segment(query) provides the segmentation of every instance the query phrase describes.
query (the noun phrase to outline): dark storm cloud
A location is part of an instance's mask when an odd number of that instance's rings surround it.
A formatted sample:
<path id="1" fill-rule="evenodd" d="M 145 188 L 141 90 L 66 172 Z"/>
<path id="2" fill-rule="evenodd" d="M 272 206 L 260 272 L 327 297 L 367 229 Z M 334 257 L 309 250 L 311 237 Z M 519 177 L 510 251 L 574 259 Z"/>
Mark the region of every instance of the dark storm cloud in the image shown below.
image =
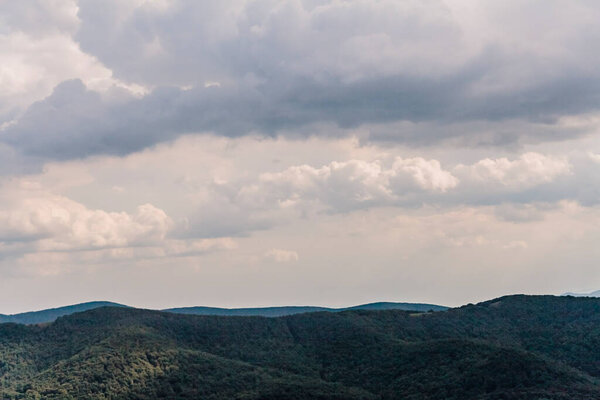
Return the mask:
<path id="1" fill-rule="evenodd" d="M 506 145 L 516 142 L 532 132 L 526 123 L 551 126 L 554 119 L 562 115 L 561 111 L 574 113 L 592 111 L 600 92 L 594 83 L 575 82 L 563 91 L 556 87 L 536 88 L 527 93 L 515 93 L 514 99 L 508 96 L 478 98 L 466 94 L 466 82 L 462 76 L 443 82 L 427 82 L 393 77 L 375 81 L 344 84 L 337 82 L 319 83 L 305 79 L 288 82 L 285 87 L 276 83 L 253 87 L 227 86 L 189 89 L 159 88 L 140 99 L 103 100 L 98 93 L 87 90 L 79 80 L 69 81 L 59 85 L 50 97 L 31 106 L 18 123 L 2 132 L 2 140 L 29 155 L 63 159 L 84 157 L 96 154 L 127 154 L 186 133 L 209 132 L 233 137 L 253 133 L 275 135 L 281 131 L 291 131 L 311 124 L 333 123 L 342 128 L 352 128 L 365 124 L 381 124 L 408 121 L 415 123 L 414 129 L 394 129 L 378 137 L 378 129 L 373 130 L 372 140 L 400 141 L 405 143 L 430 144 L 457 137 L 467 144 L 471 142 L 469 136 L 479 133 L 481 128 L 505 119 L 522 120 L 520 124 L 512 124 L 512 133 L 505 126 L 495 127 L 482 144 Z M 573 136 L 576 132 L 569 130 L 553 131 L 539 130 L 537 140 L 555 140 Z M 478 120 L 473 132 L 464 124 Z M 425 129 L 418 129 L 419 124 L 431 124 Z M 455 129 L 442 129 L 445 124 Z"/>
<path id="2" fill-rule="evenodd" d="M 87 1 L 79 4 L 80 28 L 76 36 L 83 50 L 99 58 L 118 78 L 155 88 L 144 97 L 101 96 L 78 81 L 63 82 L 49 98 L 32 105 L 17 123 L 1 132 L 0 139 L 25 154 L 60 159 L 79 158 L 97 154 L 127 154 L 187 133 L 208 132 L 233 137 L 250 133 L 273 136 L 284 133 L 297 136 L 328 133 L 310 127 L 326 124 L 338 125 L 337 135 L 347 134 L 346 130 L 361 126 L 373 126 L 368 139 L 430 145 L 450 140 L 460 144 L 505 146 L 525 142 L 565 139 L 584 133 L 581 129 L 556 129 L 559 118 L 598 111 L 600 104 L 600 74 L 595 66 L 595 30 L 584 30 L 570 25 L 567 17 L 555 43 L 556 51 L 547 54 L 545 37 L 551 27 L 540 23 L 539 36 L 524 37 L 518 47 L 512 40 L 489 39 L 478 46 L 464 44 L 477 32 L 468 32 L 444 2 L 353 1 L 340 3 L 291 1 L 221 2 L 209 5 L 203 2 L 174 1 L 163 7 L 147 2 L 137 8 L 122 2 Z M 560 6 L 552 2 L 535 17 L 545 23 Z M 511 28 L 524 30 L 528 23 L 522 21 Z M 594 4 L 585 6 L 596 12 Z"/>

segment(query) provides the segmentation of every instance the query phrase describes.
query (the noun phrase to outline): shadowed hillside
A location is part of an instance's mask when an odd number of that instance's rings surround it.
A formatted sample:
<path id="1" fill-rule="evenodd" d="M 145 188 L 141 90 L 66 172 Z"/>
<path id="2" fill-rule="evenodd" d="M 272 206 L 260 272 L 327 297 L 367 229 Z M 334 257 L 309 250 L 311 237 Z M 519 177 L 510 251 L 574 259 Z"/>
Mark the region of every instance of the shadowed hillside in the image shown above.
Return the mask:
<path id="1" fill-rule="evenodd" d="M 544 296 L 509 296 L 474 305 L 470 305 L 440 313 L 418 313 L 395 310 L 372 311 L 365 310 L 307 313 L 277 318 L 200 316 L 111 307 L 96 309 L 63 317 L 48 326 L 0 325 L 0 382 L 3 398 L 86 399 L 232 399 L 589 399 L 600 398 L 600 299 Z"/>

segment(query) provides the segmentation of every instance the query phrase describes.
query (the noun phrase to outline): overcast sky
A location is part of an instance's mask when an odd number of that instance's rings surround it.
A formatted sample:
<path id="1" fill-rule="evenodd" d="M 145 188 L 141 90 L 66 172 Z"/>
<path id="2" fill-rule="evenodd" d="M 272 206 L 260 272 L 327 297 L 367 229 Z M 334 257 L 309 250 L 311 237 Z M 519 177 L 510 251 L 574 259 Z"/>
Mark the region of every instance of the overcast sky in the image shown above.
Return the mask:
<path id="1" fill-rule="evenodd" d="M 600 290 L 600 5 L 597 1 L 517 0 L 285 0 L 212 1 L 178 0 L 0 0 L 0 313 L 10 313 L 93 300 L 110 300 L 147 308 L 201 305 L 232 307 L 279 305 L 343 306 L 375 301 L 427 302 L 454 306 L 514 293 L 553 293 Z"/>

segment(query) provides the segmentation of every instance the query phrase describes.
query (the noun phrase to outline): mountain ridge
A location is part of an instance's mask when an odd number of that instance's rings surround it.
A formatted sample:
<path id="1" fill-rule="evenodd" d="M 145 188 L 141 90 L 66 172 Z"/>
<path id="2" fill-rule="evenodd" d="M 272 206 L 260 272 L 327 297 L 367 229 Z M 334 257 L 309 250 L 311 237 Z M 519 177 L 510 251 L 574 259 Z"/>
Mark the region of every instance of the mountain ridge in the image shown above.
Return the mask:
<path id="1" fill-rule="evenodd" d="M 43 325 L 0 324 L 0 399 L 169 399 L 330 400 L 354 399 L 507 400 L 587 400 L 600 397 L 600 335 L 597 330 L 600 320 L 600 298 L 513 295 L 450 309 L 446 312 L 420 313 L 398 310 L 353 310 L 296 314 L 276 318 L 203 316 L 119 307 L 101 307 L 61 317 L 51 324 Z"/>
<path id="2" fill-rule="evenodd" d="M 130 307 L 125 305 L 108 301 L 92 301 L 82 303 L 34 311 L 12 314 L 0 314 L 0 323 L 34 324 L 52 322 L 59 317 L 102 307 Z"/>
<path id="3" fill-rule="evenodd" d="M 232 316 L 252 316 L 275 317 L 298 314 L 300 313 L 321 311 L 326 312 L 337 312 L 356 309 L 397 309 L 411 311 L 446 311 L 448 307 L 430 304 L 398 302 L 376 302 L 342 308 L 335 308 L 312 306 L 282 306 L 247 308 L 225 308 L 198 306 L 163 309 L 158 311 L 180 314 Z M 0 313 L 0 323 L 36 324 L 53 322 L 57 318 L 75 313 L 102 307 L 112 307 L 135 308 L 127 305 L 108 301 L 93 301 L 35 311 L 6 315 Z"/>
<path id="4" fill-rule="evenodd" d="M 598 290 L 588 293 L 581 293 L 567 292 L 562 295 L 563 296 L 583 297 L 600 297 L 600 290 Z"/>
<path id="5" fill-rule="evenodd" d="M 283 306 L 265 307 L 243 308 L 224 308 L 199 306 L 172 308 L 160 310 L 163 311 L 183 314 L 206 315 L 256 316 L 274 317 L 291 315 L 308 312 L 338 312 L 350 310 L 367 309 L 396 309 L 408 311 L 445 311 L 450 307 L 424 303 L 388 302 L 373 302 L 354 306 L 337 308 L 313 306 Z"/>

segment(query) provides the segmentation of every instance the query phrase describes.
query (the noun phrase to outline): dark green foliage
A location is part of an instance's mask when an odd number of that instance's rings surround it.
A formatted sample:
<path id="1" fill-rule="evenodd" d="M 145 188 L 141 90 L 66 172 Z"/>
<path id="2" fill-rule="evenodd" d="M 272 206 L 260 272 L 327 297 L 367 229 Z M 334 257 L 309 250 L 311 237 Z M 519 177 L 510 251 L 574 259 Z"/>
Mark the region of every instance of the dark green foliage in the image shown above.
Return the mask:
<path id="1" fill-rule="evenodd" d="M 482 399 L 600 399 L 600 299 L 542 296 L 510 296 L 483 303 L 436 313 L 414 313 L 396 310 L 372 311 L 319 312 L 276 318 L 199 316 L 110 307 L 96 309 L 63 317 L 46 326 L 0 325 L 0 398 L 19 399 L 340 399 Z"/>

